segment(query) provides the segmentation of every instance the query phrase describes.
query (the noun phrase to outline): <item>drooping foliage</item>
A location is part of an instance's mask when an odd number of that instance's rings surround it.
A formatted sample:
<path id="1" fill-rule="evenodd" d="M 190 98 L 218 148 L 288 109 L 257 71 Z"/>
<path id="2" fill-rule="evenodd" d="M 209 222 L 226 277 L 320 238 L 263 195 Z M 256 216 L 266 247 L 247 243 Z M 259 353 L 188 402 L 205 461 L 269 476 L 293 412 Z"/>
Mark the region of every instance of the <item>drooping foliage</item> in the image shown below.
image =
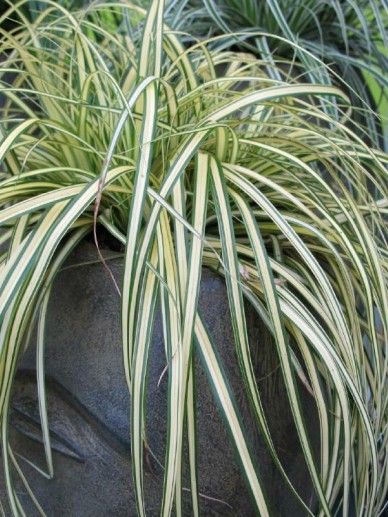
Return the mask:
<path id="1" fill-rule="evenodd" d="M 388 206 L 387 154 L 370 144 L 367 128 L 351 129 L 356 109 L 349 98 L 349 88 L 339 88 L 326 81 L 312 84 L 308 77 L 311 54 L 296 55 L 302 76 L 291 75 L 288 59 L 282 64 L 228 47 L 229 35 L 183 47 L 179 35 L 163 24 L 164 1 L 154 1 L 147 11 L 126 2 L 99 3 L 73 14 L 55 2 L 46 0 L 46 8 L 30 23 L 23 14 L 21 1 L 2 16 L 20 20 L 13 30 L 2 33 L 0 155 L 0 240 L 5 247 L 0 264 L 0 402 L 3 454 L 9 504 L 14 515 L 22 514 L 11 465 L 17 463 L 8 441 L 8 419 L 12 382 L 20 354 L 37 317 L 42 325 L 52 282 L 70 251 L 99 224 L 125 245 L 124 278 L 121 287 L 122 339 L 126 378 L 131 396 L 131 436 L 133 479 L 139 514 L 144 516 L 147 496 L 143 488 L 143 446 L 147 425 L 144 414 L 145 389 L 153 316 L 158 306 L 162 312 L 169 388 L 164 485 L 161 513 L 181 512 L 181 470 L 183 444 L 195 451 L 195 415 L 192 352 L 200 354 L 231 434 L 258 511 L 269 516 L 272 502 L 265 500 L 257 470 L 219 356 L 196 308 L 203 265 L 224 274 L 242 383 L 250 399 L 252 413 L 281 474 L 287 479 L 287 465 L 281 464 L 268 427 L 252 365 L 243 300 L 248 298 L 273 334 L 293 418 L 322 514 L 332 515 L 339 505 L 346 516 L 352 495 L 358 515 L 376 516 L 383 509 L 388 487 L 387 450 L 387 316 L 388 312 L 386 222 Z M 298 377 L 308 383 L 318 408 L 320 431 L 320 462 L 314 460 L 298 394 Z M 191 453 L 190 462 L 193 514 L 199 514 L 195 453 Z M 41 403 L 41 418 L 48 462 L 52 472 L 47 415 Z M 45 400 L 44 371 L 38 371 L 40 398 Z M 112 32 L 107 20 L 121 20 Z M 330 69 L 314 58 L 320 68 L 330 74 Z M 45 343 L 41 338 L 37 345 L 40 354 Z"/>

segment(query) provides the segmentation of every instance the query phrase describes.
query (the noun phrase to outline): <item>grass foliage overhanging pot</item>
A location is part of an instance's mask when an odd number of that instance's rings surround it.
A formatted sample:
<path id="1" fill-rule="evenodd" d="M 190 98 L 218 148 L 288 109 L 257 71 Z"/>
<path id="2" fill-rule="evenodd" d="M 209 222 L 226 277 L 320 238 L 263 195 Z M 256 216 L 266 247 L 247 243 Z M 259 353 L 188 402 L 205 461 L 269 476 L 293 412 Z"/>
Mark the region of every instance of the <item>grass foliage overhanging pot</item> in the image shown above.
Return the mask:
<path id="1" fill-rule="evenodd" d="M 251 54 L 215 49 L 204 41 L 185 49 L 176 34 L 163 25 L 163 1 L 154 1 L 147 12 L 127 2 L 101 3 L 72 15 L 54 1 L 46 0 L 47 8 L 30 23 L 22 13 L 23 0 L 3 15 L 20 20 L 20 26 L 3 35 L 0 43 L 2 112 L 0 154 L 3 166 L 0 175 L 0 241 L 7 246 L 1 258 L 0 329 L 0 393 L 3 458 L 9 502 L 15 516 L 22 513 L 12 474 L 21 475 L 21 466 L 8 442 L 8 413 L 13 378 L 21 352 L 38 319 L 38 390 L 48 470 L 52 472 L 44 383 L 44 325 L 51 284 L 67 255 L 87 234 L 102 225 L 125 246 L 125 274 L 121 292 L 123 357 L 131 402 L 131 435 L 133 478 L 139 514 L 144 516 L 147 496 L 143 490 L 143 447 L 147 427 L 143 412 L 148 353 L 155 306 L 161 304 L 169 379 L 167 438 L 162 513 L 167 516 L 174 505 L 180 515 L 182 446 L 189 443 L 193 513 L 197 516 L 199 506 L 196 481 L 194 387 L 191 350 L 199 350 L 234 442 L 259 513 L 268 516 L 268 508 L 238 414 L 217 354 L 196 306 L 202 266 L 212 267 L 225 276 L 241 376 L 260 430 L 282 475 L 286 477 L 287 465 L 281 466 L 269 432 L 250 358 L 243 301 L 247 296 L 273 333 L 293 416 L 322 514 L 331 515 L 339 505 L 346 516 L 352 493 L 357 515 L 376 516 L 383 508 L 388 487 L 387 448 L 387 317 L 388 313 L 386 221 L 388 206 L 387 155 L 364 144 L 362 130 L 356 135 L 346 126 L 353 112 L 347 96 L 334 86 L 297 82 L 280 66 L 277 77 L 269 76 L 266 65 Z M 319 415 L 321 451 L 319 464 L 314 460 L 300 407 L 296 377 L 302 378 L 314 395 Z M 109 11 L 144 25 L 144 39 L 131 38 L 128 31 L 109 32 L 104 21 Z"/>

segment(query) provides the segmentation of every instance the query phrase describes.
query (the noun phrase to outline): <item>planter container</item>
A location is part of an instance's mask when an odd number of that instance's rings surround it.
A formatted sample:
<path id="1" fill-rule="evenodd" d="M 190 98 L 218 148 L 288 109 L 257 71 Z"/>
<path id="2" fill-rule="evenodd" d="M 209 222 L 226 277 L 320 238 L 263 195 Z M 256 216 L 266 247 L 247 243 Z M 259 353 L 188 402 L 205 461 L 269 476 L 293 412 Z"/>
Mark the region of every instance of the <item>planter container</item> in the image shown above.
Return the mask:
<path id="1" fill-rule="evenodd" d="M 120 300 L 106 271 L 99 262 L 94 245 L 86 241 L 73 254 L 56 279 L 50 303 L 46 333 L 46 371 L 50 429 L 53 451 L 54 479 L 45 479 L 21 459 L 20 464 L 34 492 L 47 515 L 75 516 L 136 515 L 131 472 L 129 429 L 130 404 L 122 363 L 120 320 Z M 248 516 L 256 514 L 234 447 L 217 405 L 200 359 L 195 351 L 199 484 L 202 515 Z M 280 476 L 255 428 L 242 385 L 235 352 L 229 315 L 226 289 L 223 279 L 205 268 L 203 272 L 199 307 L 207 326 L 213 337 L 233 391 L 243 424 L 248 430 L 251 449 L 263 482 L 272 516 L 300 516 L 306 513 Z M 316 500 L 289 408 L 273 339 L 251 307 L 246 306 L 250 342 L 260 391 L 276 448 L 287 472 L 300 494 L 313 511 Z M 11 441 L 14 450 L 40 467 L 45 468 L 36 394 L 34 342 L 30 344 L 22 360 L 15 385 L 13 400 Z M 147 436 L 151 449 L 160 462 L 164 463 L 167 405 L 167 374 L 161 376 L 166 367 L 161 320 L 159 313 L 156 318 L 149 364 L 147 413 Z M 146 515 L 158 516 L 163 482 L 163 469 L 149 453 L 145 455 Z M 301 382 L 300 395 L 317 458 L 319 454 L 319 425 L 314 400 Z M 19 496 L 28 515 L 35 515 L 36 511 L 21 482 Z M 108 262 L 119 282 L 123 272 L 122 257 Z M 184 515 L 191 515 L 190 491 L 185 490 L 183 495 Z M 186 453 L 184 471 L 184 486 L 189 487 Z M 0 490 L 4 493 L 4 480 L 0 479 Z M 105 250 L 107 256 L 113 252 Z"/>

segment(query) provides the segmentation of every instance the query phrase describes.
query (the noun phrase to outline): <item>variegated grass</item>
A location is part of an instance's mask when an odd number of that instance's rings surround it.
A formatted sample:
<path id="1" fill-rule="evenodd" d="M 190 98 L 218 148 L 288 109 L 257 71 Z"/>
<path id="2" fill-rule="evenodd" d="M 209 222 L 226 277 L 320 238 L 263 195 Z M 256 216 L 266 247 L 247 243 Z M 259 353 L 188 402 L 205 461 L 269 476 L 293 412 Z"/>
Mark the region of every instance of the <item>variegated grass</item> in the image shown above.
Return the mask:
<path id="1" fill-rule="evenodd" d="M 266 501 L 247 440 L 214 344 L 196 308 L 202 267 L 208 266 L 224 274 L 242 383 L 250 399 L 252 413 L 281 475 L 290 482 L 273 444 L 251 360 L 243 300 L 248 298 L 273 334 L 294 421 L 319 504 L 318 515 L 331 515 L 339 508 L 347 516 L 352 495 L 359 515 L 374 516 L 383 510 L 388 486 L 387 451 L 387 277 L 386 216 L 388 208 L 387 154 L 366 144 L 362 126 L 357 134 L 349 126 L 354 110 L 346 93 L 330 84 L 314 84 L 290 77 L 285 66 L 279 67 L 276 79 L 268 73 L 267 60 L 213 46 L 215 39 L 184 48 L 178 35 L 163 25 L 164 1 L 154 1 L 147 12 L 127 2 L 99 3 L 73 14 L 52 1 L 44 0 L 48 8 L 29 23 L 22 13 L 23 0 L 11 7 L 3 16 L 20 17 L 20 27 L 1 36 L 1 92 L 2 97 L 0 203 L 1 242 L 7 245 L 0 264 L 0 393 L 3 458 L 9 504 L 13 515 L 24 514 L 14 483 L 11 465 L 16 463 L 8 438 L 11 386 L 19 358 L 37 317 L 39 322 L 37 353 L 41 421 L 49 476 L 52 472 L 44 380 L 44 332 L 46 309 L 53 279 L 71 250 L 99 224 L 125 245 L 124 278 L 121 290 L 123 356 L 127 383 L 131 396 L 131 435 L 133 482 L 139 515 L 145 515 L 147 495 L 143 487 L 143 448 L 147 425 L 144 414 L 145 383 L 153 317 L 158 305 L 162 312 L 169 391 L 162 515 L 182 514 L 182 447 L 188 443 L 193 515 L 199 514 L 195 441 L 195 418 L 192 350 L 200 353 L 232 437 L 259 514 L 269 515 L 272 501 Z M 320 462 L 315 462 L 298 397 L 297 377 L 307 383 L 316 401 L 320 427 Z M 119 30 L 112 35 L 100 20 L 109 12 L 143 24 L 144 38 Z"/>

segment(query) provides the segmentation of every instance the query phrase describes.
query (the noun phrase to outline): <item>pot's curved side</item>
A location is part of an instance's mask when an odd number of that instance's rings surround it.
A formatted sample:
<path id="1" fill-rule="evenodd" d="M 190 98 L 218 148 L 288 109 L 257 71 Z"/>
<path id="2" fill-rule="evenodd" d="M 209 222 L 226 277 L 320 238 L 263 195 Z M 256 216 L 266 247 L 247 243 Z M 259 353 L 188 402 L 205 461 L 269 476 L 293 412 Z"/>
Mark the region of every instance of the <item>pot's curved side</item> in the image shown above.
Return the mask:
<path id="1" fill-rule="evenodd" d="M 47 515 L 76 516 L 135 515 L 130 468 L 129 427 L 129 402 L 122 363 L 118 296 L 105 270 L 98 261 L 94 246 L 86 241 L 72 256 L 68 265 L 96 260 L 95 264 L 82 265 L 65 269 L 59 274 L 54 287 L 48 317 L 46 351 L 46 369 L 48 377 L 48 401 L 55 474 L 54 480 L 46 480 L 22 461 L 23 470 Z M 202 515 L 247 516 L 255 514 L 228 432 L 215 404 L 211 389 L 199 358 L 195 356 L 197 409 L 199 484 L 201 493 L 212 498 L 221 499 L 227 504 L 201 497 Z M 205 269 L 203 273 L 199 306 L 207 326 L 212 334 L 235 394 L 242 421 L 250 431 L 251 446 L 267 493 L 272 515 L 304 515 L 303 509 L 282 480 L 254 426 L 241 383 L 233 342 L 225 283 L 214 273 Z M 247 317 L 250 341 L 261 393 L 276 447 L 288 473 L 304 500 L 313 507 L 315 499 L 288 405 L 275 347 L 271 336 L 251 307 L 247 305 Z M 35 366 L 34 350 L 31 345 L 23 358 L 14 393 L 12 423 L 12 441 L 15 451 L 43 466 L 44 458 L 40 437 L 33 370 Z M 160 315 L 156 319 L 149 366 L 147 414 L 147 432 L 152 450 L 163 464 L 166 420 L 167 375 L 159 381 L 166 364 Z M 158 515 L 164 470 L 147 454 L 146 473 L 147 515 Z M 318 459 L 319 427 L 314 401 L 301 383 L 299 391 Z M 122 264 L 120 259 L 108 261 L 119 282 L 122 274 Z M 21 485 L 20 497 L 29 514 L 34 514 L 32 503 Z M 184 515 L 190 515 L 190 492 L 184 491 Z M 188 470 L 184 468 L 184 477 L 188 486 Z M 0 491 L 4 492 L 4 483 L 1 479 Z"/>

